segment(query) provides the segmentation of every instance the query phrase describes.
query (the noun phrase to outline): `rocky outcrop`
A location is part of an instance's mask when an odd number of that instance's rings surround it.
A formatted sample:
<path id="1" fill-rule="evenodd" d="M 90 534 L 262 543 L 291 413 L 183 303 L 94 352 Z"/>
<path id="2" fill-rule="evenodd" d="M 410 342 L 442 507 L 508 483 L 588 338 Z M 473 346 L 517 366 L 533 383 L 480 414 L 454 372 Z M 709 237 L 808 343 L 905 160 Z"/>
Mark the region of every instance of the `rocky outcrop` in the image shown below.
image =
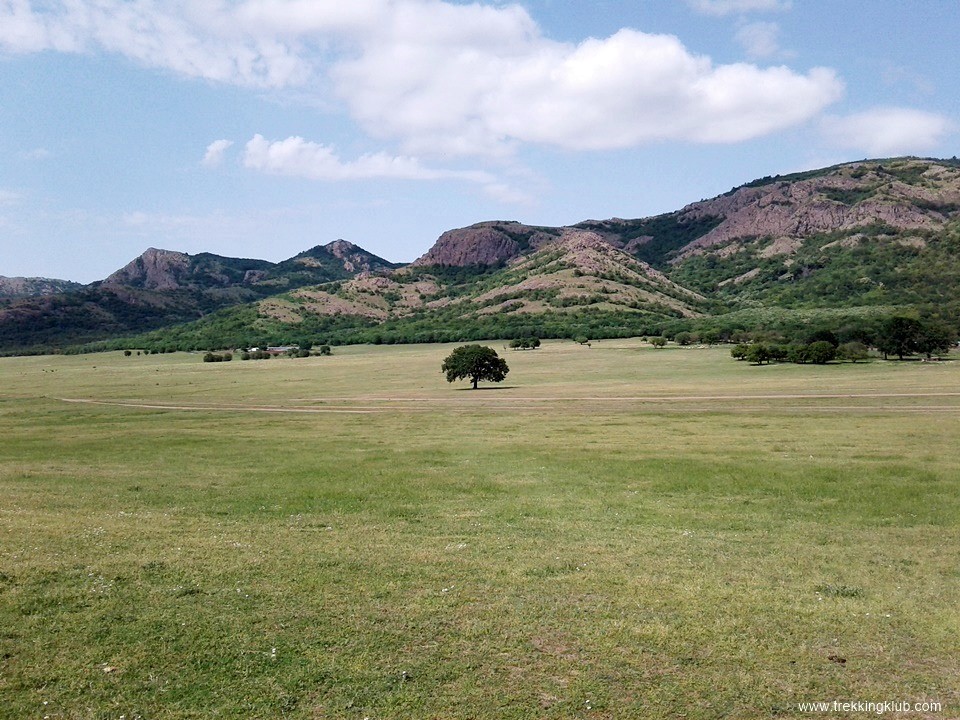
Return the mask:
<path id="1" fill-rule="evenodd" d="M 292 262 L 307 267 L 321 267 L 326 265 L 335 264 L 348 274 L 353 275 L 365 272 L 377 272 L 395 269 L 397 265 L 369 252 L 349 241 L 339 239 L 324 245 L 318 245 L 294 257 Z"/>
<path id="2" fill-rule="evenodd" d="M 778 238 L 800 238 L 882 224 L 897 230 L 934 230 L 943 226 L 960 207 L 960 170 L 926 161 L 908 159 L 882 165 L 878 163 L 854 163 L 837 167 L 809 179 L 772 181 L 768 184 L 743 187 L 723 196 L 689 205 L 680 211 L 679 216 L 684 219 L 711 217 L 723 218 L 719 225 L 683 248 L 675 262 L 739 238 L 773 237 Z"/>
<path id="3" fill-rule="evenodd" d="M 515 222 L 494 221 L 479 223 L 465 228 L 453 230 L 443 233 L 431 249 L 411 264 L 415 266 L 492 266 L 502 264 L 536 250 L 544 245 L 555 241 L 560 233 L 560 229 L 532 227 Z"/>
<path id="4" fill-rule="evenodd" d="M 0 276 L 0 299 L 8 300 L 51 295 L 77 290 L 83 287 L 81 284 L 64 280 L 35 277 L 8 277 Z"/>
<path id="5" fill-rule="evenodd" d="M 190 256 L 179 252 L 150 248 L 140 256 L 109 276 L 103 281 L 102 286 L 106 287 L 119 286 L 134 287 L 149 290 L 178 290 L 186 284 L 185 280 L 191 268 Z"/>

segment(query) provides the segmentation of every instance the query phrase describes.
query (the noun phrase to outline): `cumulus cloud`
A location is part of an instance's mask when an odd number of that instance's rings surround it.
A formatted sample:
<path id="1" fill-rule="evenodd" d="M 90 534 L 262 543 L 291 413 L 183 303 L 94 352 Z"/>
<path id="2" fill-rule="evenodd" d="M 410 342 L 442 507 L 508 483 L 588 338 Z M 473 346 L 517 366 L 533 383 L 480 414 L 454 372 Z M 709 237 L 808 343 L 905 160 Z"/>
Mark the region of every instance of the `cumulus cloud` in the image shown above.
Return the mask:
<path id="1" fill-rule="evenodd" d="M 186 76 L 260 87 L 279 87 L 306 81 L 312 73 L 312 64 L 295 43 L 284 42 L 274 35 L 244 26 L 243 5 L 236 7 L 215 2 L 196 2 L 189 0 L 141 0 L 137 2 L 122 0 L 53 0 L 41 3 L 28 0 L 0 0 L 0 50 L 12 53 L 28 53 L 46 50 L 77 53 L 101 50 L 118 53 L 149 67 L 167 69 Z"/>
<path id="2" fill-rule="evenodd" d="M 624 30 L 605 38 L 567 44 L 546 39 L 528 12 L 518 5 L 457 4 L 443 0 L 356 0 L 339 4 L 301 0 L 245 0 L 234 3 L 188 0 L 47 0 L 0 0 L 0 51 L 31 52 L 47 49 L 68 52 L 111 51 L 149 66 L 221 82 L 320 93 L 331 92 L 371 136 L 398 143 L 407 155 L 510 155 L 520 143 L 540 143 L 568 149 L 615 149 L 664 140 L 724 143 L 737 142 L 780 130 L 815 116 L 842 95 L 842 85 L 833 71 L 820 68 L 801 74 L 785 67 L 763 68 L 748 64 L 714 65 L 710 58 L 692 53 L 676 37 Z M 690 0 L 698 10 L 714 14 L 785 9 L 785 0 Z M 751 43 L 761 53 L 770 51 L 771 33 L 755 29 Z"/>
<path id="3" fill-rule="evenodd" d="M 207 167 L 216 167 L 222 164 L 225 152 L 235 143 L 226 139 L 221 139 L 215 141 L 208 145 L 203 159 L 202 164 Z"/>
<path id="4" fill-rule="evenodd" d="M 704 15 L 723 16 L 734 14 L 743 14 L 753 12 L 779 12 L 789 10 L 792 6 L 792 0 L 687 0 L 688 4 L 696 11 Z"/>
<path id="5" fill-rule="evenodd" d="M 949 133 L 955 131 L 956 125 L 948 118 L 939 114 L 909 108 L 881 107 L 846 116 L 834 116 L 823 119 L 822 128 L 827 139 L 835 145 L 846 149 L 863 151 L 872 156 L 919 154 L 935 149 Z"/>
<path id="6" fill-rule="evenodd" d="M 477 43 L 476 28 L 463 27 L 459 37 L 449 28 L 440 42 L 423 36 L 416 44 L 399 32 L 389 41 L 370 42 L 356 58 L 339 63 L 332 71 L 336 86 L 353 114 L 371 134 L 400 140 L 409 152 L 484 153 L 509 151 L 511 143 L 542 143 L 569 149 L 617 149 L 663 140 L 727 143 L 755 138 L 808 120 L 842 95 L 843 85 L 832 70 L 819 68 L 802 75 L 784 67 L 762 69 L 748 64 L 714 65 L 708 57 L 691 54 L 676 37 L 623 30 L 606 39 L 589 39 L 575 46 L 527 36 L 511 42 L 500 33 Z M 505 47 L 487 48 L 487 41 L 504 43 Z"/>

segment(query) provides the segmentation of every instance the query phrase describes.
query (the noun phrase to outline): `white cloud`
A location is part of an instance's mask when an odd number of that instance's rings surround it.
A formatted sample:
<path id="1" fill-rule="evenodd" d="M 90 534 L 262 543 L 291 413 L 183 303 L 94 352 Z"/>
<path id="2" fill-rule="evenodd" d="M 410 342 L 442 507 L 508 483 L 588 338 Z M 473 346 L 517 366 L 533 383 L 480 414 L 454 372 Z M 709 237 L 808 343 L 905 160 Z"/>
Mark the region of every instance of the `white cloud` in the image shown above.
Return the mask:
<path id="1" fill-rule="evenodd" d="M 292 137 L 272 142 L 257 134 L 246 145 L 244 153 L 244 165 L 249 168 L 273 174 L 331 181 L 377 179 L 432 180 L 455 178 L 480 182 L 491 182 L 492 176 L 483 172 L 434 169 L 423 166 L 417 158 L 393 156 L 384 153 L 366 154 L 353 161 L 343 161 L 332 147 L 305 140 L 301 137 Z"/>
<path id="2" fill-rule="evenodd" d="M 357 58 L 339 64 L 332 73 L 337 87 L 352 113 L 372 135 L 400 140 L 409 152 L 484 153 L 509 151 L 512 143 L 543 143 L 569 149 L 617 149 L 663 140 L 727 143 L 750 139 L 806 121 L 842 95 L 842 84 L 831 69 L 815 69 L 803 76 L 783 67 L 763 69 L 747 64 L 714 66 L 708 57 L 692 55 L 676 37 L 623 30 L 606 39 L 589 39 L 575 46 L 534 38 L 519 38 L 503 47 L 487 47 L 493 41 L 505 42 L 503 33 L 480 42 L 463 27 L 463 37 L 454 37 L 450 28 L 442 42 L 431 42 L 428 36 L 415 43 L 401 35 L 370 43 Z"/>
<path id="3" fill-rule="evenodd" d="M 623 30 L 609 37 L 570 44 L 544 38 L 538 25 L 520 5 L 457 4 L 443 0 L 354 0 L 344 3 L 297 0 L 163 0 L 0 0 L 0 51 L 116 52 L 147 66 L 222 82 L 334 96 L 371 136 L 397 143 L 407 155 L 509 155 L 522 143 L 539 143 L 567 149 L 620 149 L 663 140 L 715 143 L 737 142 L 768 134 L 808 120 L 842 95 L 842 84 L 832 70 L 820 68 L 802 74 L 783 67 L 763 69 L 750 64 L 714 65 L 708 57 L 693 54 L 676 37 Z M 372 172 L 422 174 L 425 170 L 403 158 L 374 156 L 345 164 L 319 155 L 314 164 L 339 174 Z M 711 14 L 786 9 L 786 0 L 695 0 L 697 9 Z"/>
<path id="4" fill-rule="evenodd" d="M 823 131 L 828 140 L 838 147 L 863 151 L 872 156 L 919 154 L 935 149 L 947 135 L 956 129 L 955 123 L 943 115 L 909 108 L 881 107 L 846 116 L 834 116 L 825 118 L 822 124 Z"/>
<path id="5" fill-rule="evenodd" d="M 167 69 L 186 76 L 260 87 L 278 87 L 306 81 L 312 72 L 312 61 L 301 56 L 296 44 L 283 42 L 273 35 L 243 27 L 239 9 L 213 1 L 161 0 L 54 0 L 40 4 L 29 0 L 0 0 L 0 50 L 15 53 L 28 53 L 49 50 L 74 53 L 101 50 L 118 53 L 149 67 Z"/>
<path id="6" fill-rule="evenodd" d="M 221 139 L 215 141 L 208 145 L 203 159 L 202 164 L 207 167 L 216 167 L 222 164 L 225 152 L 235 143 L 226 139 Z"/>
<path id="7" fill-rule="evenodd" d="M 485 194 L 498 201 L 509 204 L 528 204 L 532 202 L 527 194 L 501 181 L 491 173 L 477 170 L 459 170 L 424 166 L 419 159 L 413 157 L 393 156 L 383 153 L 366 154 L 354 160 L 342 160 L 333 147 L 313 142 L 296 136 L 272 142 L 257 133 L 245 146 L 243 161 L 247 168 L 271 174 L 322 181 L 354 181 L 380 179 L 421 181 L 456 180 L 480 185 Z"/>
<path id="8" fill-rule="evenodd" d="M 792 6 L 792 0 L 687 0 L 688 4 L 696 11 L 703 14 L 717 16 L 724 16 L 732 14 L 743 14 L 751 12 L 780 12 L 789 10 Z"/>
<path id="9" fill-rule="evenodd" d="M 750 57 L 757 58 L 770 58 L 780 54 L 779 36 L 780 28 L 778 24 L 770 22 L 752 22 L 739 27 L 735 36 L 736 41 L 742 46 Z"/>

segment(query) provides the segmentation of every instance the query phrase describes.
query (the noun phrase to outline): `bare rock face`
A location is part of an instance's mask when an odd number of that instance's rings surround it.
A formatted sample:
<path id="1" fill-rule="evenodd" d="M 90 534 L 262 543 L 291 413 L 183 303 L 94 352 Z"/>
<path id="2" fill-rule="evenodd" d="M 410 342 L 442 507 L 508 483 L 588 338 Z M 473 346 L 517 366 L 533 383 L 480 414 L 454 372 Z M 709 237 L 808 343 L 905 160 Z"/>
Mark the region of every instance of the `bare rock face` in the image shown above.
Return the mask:
<path id="1" fill-rule="evenodd" d="M 496 265 L 510 261 L 557 239 L 559 233 L 514 222 L 493 221 L 476 224 L 469 227 L 445 232 L 427 253 L 411 264 L 415 266 L 451 266 Z"/>
<path id="2" fill-rule="evenodd" d="M 119 286 L 135 287 L 151 290 L 175 290 L 183 287 L 185 278 L 189 272 L 191 265 L 189 256 L 179 252 L 150 248 L 140 256 L 109 276 L 103 282 L 104 287 Z"/>
<path id="3" fill-rule="evenodd" d="M 918 160 L 904 160 L 885 166 L 875 163 L 856 163 L 845 165 L 818 177 L 791 182 L 774 180 L 758 187 L 744 187 L 726 195 L 692 204 L 679 211 L 683 219 L 724 218 L 717 227 L 683 248 L 677 260 L 681 260 L 732 240 L 751 237 L 802 238 L 817 234 L 849 230 L 881 223 L 897 230 L 932 230 L 943 226 L 947 218 L 940 208 L 960 203 L 960 171 Z"/>

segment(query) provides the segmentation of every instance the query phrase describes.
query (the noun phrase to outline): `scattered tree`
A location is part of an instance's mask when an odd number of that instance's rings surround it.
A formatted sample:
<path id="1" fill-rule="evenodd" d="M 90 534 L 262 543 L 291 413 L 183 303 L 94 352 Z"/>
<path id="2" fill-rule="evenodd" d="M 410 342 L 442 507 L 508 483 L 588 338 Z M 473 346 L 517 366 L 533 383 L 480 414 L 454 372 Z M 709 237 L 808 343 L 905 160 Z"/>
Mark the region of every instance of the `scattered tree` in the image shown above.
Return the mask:
<path id="1" fill-rule="evenodd" d="M 921 331 L 921 324 L 917 319 L 904 316 L 894 316 L 886 320 L 881 327 L 878 339 L 878 349 L 883 353 L 885 360 L 888 355 L 897 355 L 900 360 L 917 350 L 918 339 Z"/>
<path id="2" fill-rule="evenodd" d="M 473 389 L 477 389 L 478 381 L 502 382 L 509 371 L 506 361 L 498 356 L 494 349 L 476 344 L 457 347 L 443 362 L 441 370 L 445 373 L 448 382 L 469 378 L 472 383 Z"/>
<path id="3" fill-rule="evenodd" d="M 935 354 L 939 355 L 946 354 L 955 341 L 954 335 L 948 327 L 939 321 L 929 321 L 923 323 L 916 339 L 916 351 L 924 355 L 929 359 Z"/>
<path id="4" fill-rule="evenodd" d="M 667 339 L 662 336 L 655 336 L 649 338 L 649 342 L 654 347 L 658 349 L 663 348 L 667 343 Z"/>

